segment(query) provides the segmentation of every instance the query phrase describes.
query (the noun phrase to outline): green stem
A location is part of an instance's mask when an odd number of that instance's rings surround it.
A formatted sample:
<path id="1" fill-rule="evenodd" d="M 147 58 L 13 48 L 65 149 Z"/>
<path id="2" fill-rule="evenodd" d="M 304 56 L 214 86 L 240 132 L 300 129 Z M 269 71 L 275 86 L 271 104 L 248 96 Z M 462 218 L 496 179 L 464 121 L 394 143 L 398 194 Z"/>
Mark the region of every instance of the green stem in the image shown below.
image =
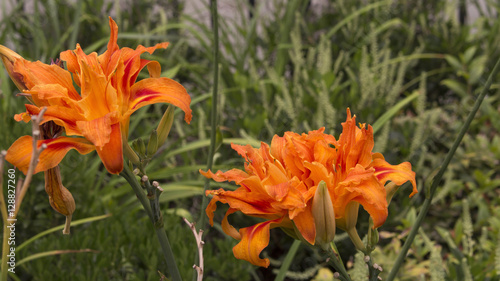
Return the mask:
<path id="1" fill-rule="evenodd" d="M 142 188 L 137 181 L 134 174 L 130 171 L 129 167 L 125 164 L 123 169 L 121 173 L 119 174 L 124 178 L 125 178 L 132 188 L 136 194 L 137 197 L 143 206 L 149 218 L 154 222 L 154 218 L 153 213 L 150 206 L 147 198 Z"/>
<path id="2" fill-rule="evenodd" d="M 133 173 L 129 169 L 128 165 L 124 165 L 124 170 L 119 174 L 124 177 L 134 190 L 139 200 L 143 206 L 155 228 L 156 234 L 162 249 L 163 254 L 166 260 L 168 269 L 173 281 L 182 281 L 178 268 L 176 264 L 172 249 L 165 231 L 163 223 L 163 220 L 159 206 L 159 193 L 156 188 L 152 187 L 148 179 L 145 183 L 149 193 L 151 191 L 153 195 L 149 201 L 142 188 L 139 184 Z"/>
<path id="3" fill-rule="evenodd" d="M 381 271 L 377 268 L 375 267 L 371 257 L 372 256 L 368 255 L 364 257 L 366 258 L 367 257 L 369 258 L 367 262 L 366 262 L 368 267 L 369 273 L 369 281 L 377 281 L 379 280 L 378 277 Z"/>
<path id="4" fill-rule="evenodd" d="M 471 123 L 490 87 L 494 76 L 496 75 L 500 67 L 500 58 L 495 65 L 487 80 L 483 89 L 479 95 L 473 107 L 448 153 L 445 158 L 436 176 L 433 181 L 414 226 L 411 230 L 408 237 L 401 250 L 387 279 L 387 281 L 393 281 L 404 260 L 409 249 L 430 207 L 434 195 L 438 185 L 440 182 L 444 174 L 446 169 L 450 162 L 469 127 Z"/>
<path id="5" fill-rule="evenodd" d="M 213 51 L 214 60 L 213 69 L 213 88 L 212 97 L 211 120 L 211 134 L 209 152 L 207 162 L 207 170 L 212 169 L 213 163 L 213 157 L 215 153 L 216 140 L 217 118 L 218 90 L 219 66 L 219 44 L 218 27 L 218 23 L 217 0 L 211 0 L 211 15 L 213 22 L 213 34 L 214 32 Z M 203 228 L 205 223 L 205 209 L 208 203 L 208 198 L 204 195 L 206 190 L 208 190 L 210 182 L 208 178 L 205 181 L 200 214 L 197 225 L 201 228 Z"/>
<path id="6" fill-rule="evenodd" d="M 287 272 L 299 248 L 302 243 L 300 240 L 294 240 L 294 241 L 287 254 L 281 266 L 278 274 L 274 280 L 275 281 L 282 281 L 284 280 L 286 276 L 286 272 Z"/>
<path id="7" fill-rule="evenodd" d="M 335 269 L 340 274 L 339 279 L 343 280 L 344 281 L 351 281 L 351 279 L 338 255 L 337 257 L 336 247 L 333 241 L 330 244 L 329 253 L 331 257 L 330 260 L 332 264 Z"/>

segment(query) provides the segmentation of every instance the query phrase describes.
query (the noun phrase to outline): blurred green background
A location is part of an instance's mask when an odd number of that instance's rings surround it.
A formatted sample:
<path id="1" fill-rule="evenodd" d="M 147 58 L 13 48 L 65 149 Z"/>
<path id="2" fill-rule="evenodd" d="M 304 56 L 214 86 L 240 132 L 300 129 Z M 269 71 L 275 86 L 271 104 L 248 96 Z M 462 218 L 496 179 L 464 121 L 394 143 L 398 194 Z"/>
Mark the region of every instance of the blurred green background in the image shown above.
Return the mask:
<path id="1" fill-rule="evenodd" d="M 317 1 L 284 1 L 220 1 L 220 99 L 218 120 L 224 141 L 215 156 L 215 169 L 243 168 L 243 161 L 229 146 L 231 140 L 258 146 L 260 141 L 270 142 L 273 135 L 287 131 L 304 132 L 326 126 L 326 132 L 338 137 L 348 106 L 357 117 L 357 122 L 372 124 L 375 130 L 375 151 L 383 153 L 390 164 L 411 161 L 421 193 L 409 200 L 410 186 L 404 186 L 392 201 L 386 223 L 379 229 L 381 237 L 374 259 L 383 267 L 382 278 L 388 273 L 426 194 L 425 188 L 450 147 L 500 53 L 500 2 L 496 0 L 382 1 L 361 0 Z M 180 217 L 196 220 L 199 216 L 204 179 L 197 172 L 206 166 L 210 128 L 213 46 L 208 2 L 169 0 L 94 0 L 72 1 L 59 0 L 27 1 L 1 0 L 0 42 L 28 59 L 48 63 L 62 51 L 73 48 L 78 42 L 86 52 L 104 52 L 109 36 L 108 16 L 112 16 L 119 26 L 119 46 L 135 48 L 139 44 L 147 46 L 166 41 L 171 44 L 167 50 L 158 50 L 150 57 L 161 63 L 164 76 L 173 78 L 186 87 L 192 98 L 193 120 L 189 126 L 182 119 L 182 113 L 177 114 L 169 139 L 148 167 L 149 178 L 159 181 L 165 191 L 161 198 L 167 232 L 183 277 L 191 281 L 196 249 L 194 237 Z M 427 218 L 398 276 L 398 280 L 500 280 L 500 76 L 496 76 L 486 98 L 446 173 Z M 111 214 L 106 218 L 72 227 L 70 237 L 57 231 L 36 239 L 17 251 L 16 280 L 160 280 L 159 272 L 167 272 L 153 229 L 131 189 L 123 179 L 108 174 L 95 152 L 83 157 L 72 150 L 62 161 L 61 170 L 64 184 L 73 193 L 77 207 L 72 220 Z M 278 229 L 271 231 L 271 242 L 263 253 L 273 261 L 267 270 L 233 258 L 231 249 L 238 242 L 226 236 L 217 224 L 212 228 L 205 226 L 205 280 L 273 280 L 293 240 Z M 64 217 L 51 209 L 44 189 L 43 174 L 37 174 L 23 203 L 16 226 L 16 246 L 44 231 L 64 223 Z M 18 137 L 30 133 L 30 125 L 13 121 L 13 115 L 24 111 L 25 98 L 15 96 L 18 91 L 2 67 L 0 74 L 0 148 L 7 149 Z M 287 280 L 331 280 L 322 268 L 329 269 L 321 252 L 302 245 L 290 269 Z M 139 138 L 148 139 L 167 106 L 157 103 L 133 114 L 130 129 L 130 141 Z M 354 279 L 363 280 L 364 265 L 347 236 L 338 230 L 337 245 Z M 232 219 L 238 227 L 252 225 L 258 220 L 234 214 Z M 366 234 L 368 215 L 361 211 L 357 231 Z M 56 250 L 86 250 L 95 250 L 62 254 L 34 255 Z M 215 221 L 220 222 L 227 207 L 219 207 Z M 212 188 L 234 186 L 211 183 Z"/>

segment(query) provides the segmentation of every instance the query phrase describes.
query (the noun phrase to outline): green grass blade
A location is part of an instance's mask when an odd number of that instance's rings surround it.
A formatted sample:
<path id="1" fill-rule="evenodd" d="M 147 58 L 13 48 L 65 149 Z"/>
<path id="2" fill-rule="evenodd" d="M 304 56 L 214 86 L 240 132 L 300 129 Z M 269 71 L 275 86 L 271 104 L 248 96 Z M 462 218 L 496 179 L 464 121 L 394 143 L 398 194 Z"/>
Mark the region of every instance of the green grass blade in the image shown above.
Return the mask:
<path id="1" fill-rule="evenodd" d="M 355 18 L 371 10 L 382 6 L 391 4 L 393 2 L 391 1 L 382 1 L 374 3 L 366 5 L 366 6 L 354 12 L 350 15 L 338 23 L 327 33 L 326 37 L 329 38 L 335 34 L 339 29 L 348 23 Z"/>
<path id="2" fill-rule="evenodd" d="M 415 91 L 414 93 L 404 99 L 400 101 L 378 118 L 376 122 L 372 125 L 374 134 L 383 127 L 383 125 L 393 117 L 395 116 L 397 112 L 403 108 L 405 106 L 414 100 L 419 96 L 419 92 Z"/>
<path id="3" fill-rule="evenodd" d="M 52 256 L 56 255 L 72 253 L 83 253 L 88 252 L 97 253 L 98 251 L 90 249 L 83 249 L 79 250 L 56 250 L 39 253 L 31 255 L 17 262 L 16 266 L 19 266 L 29 261 L 40 258 L 48 256 Z"/>
<path id="4" fill-rule="evenodd" d="M 210 144 L 210 140 L 199 140 L 197 141 L 191 142 L 188 144 L 178 149 L 172 150 L 167 153 L 164 157 L 165 158 L 169 158 L 182 153 L 194 150 L 205 147 L 208 147 Z M 228 139 L 224 139 L 223 142 L 225 144 L 229 144 L 233 143 L 243 145 L 249 144 L 254 147 L 258 147 L 260 146 L 260 142 L 253 140 L 249 139 L 237 138 L 230 138 Z"/>
<path id="5" fill-rule="evenodd" d="M 30 244 L 36 240 L 46 235 L 62 229 L 64 228 L 64 223 L 63 225 L 57 226 L 42 232 L 38 234 L 27 240 L 15 249 L 18 251 Z M 78 220 L 74 221 L 72 221 L 71 226 L 76 226 L 82 224 L 100 220 L 110 217 L 113 214 L 107 214 L 105 215 L 97 216 Z"/>

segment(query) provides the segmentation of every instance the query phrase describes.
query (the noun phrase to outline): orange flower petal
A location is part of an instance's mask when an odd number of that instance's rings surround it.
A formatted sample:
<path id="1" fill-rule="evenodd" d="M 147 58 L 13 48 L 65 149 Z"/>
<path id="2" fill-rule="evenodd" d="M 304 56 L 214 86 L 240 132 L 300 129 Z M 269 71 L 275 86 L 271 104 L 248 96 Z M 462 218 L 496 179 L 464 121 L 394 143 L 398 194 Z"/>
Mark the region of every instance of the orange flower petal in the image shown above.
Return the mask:
<path id="1" fill-rule="evenodd" d="M 190 106 L 191 98 L 183 86 L 174 80 L 167 78 L 147 78 L 136 83 L 130 88 L 131 94 L 130 99 L 129 110 L 124 115 L 126 117 L 145 105 L 164 102 L 172 104 L 180 108 L 185 112 L 185 116 L 184 120 L 188 123 L 190 123 L 192 116 Z"/>
<path id="2" fill-rule="evenodd" d="M 55 139 L 41 140 L 36 143 L 39 148 L 43 144 L 47 144 L 47 148 L 40 153 L 39 162 L 35 169 L 35 173 L 53 168 L 59 164 L 69 150 L 76 149 L 81 154 L 86 154 L 94 150 L 96 148 L 92 144 L 85 139 L 79 138 L 60 137 Z M 15 166 L 25 174 L 27 173 L 33 150 L 32 140 L 32 136 L 23 136 L 14 142 L 7 151 L 6 160 Z"/>
<path id="3" fill-rule="evenodd" d="M 265 186 L 268 191 L 268 195 L 270 193 L 278 197 L 274 197 L 270 204 L 275 210 L 284 212 L 288 211 L 290 214 L 290 219 L 293 219 L 297 212 L 301 212 L 307 205 L 304 197 L 302 193 L 297 190 L 293 185 L 287 182 L 272 186 Z"/>
<path id="4" fill-rule="evenodd" d="M 23 59 L 15 60 L 14 68 L 15 74 L 23 76 L 23 81 L 27 88 L 30 89 L 37 85 L 52 84 L 57 84 L 68 90 L 68 97 L 76 100 L 80 99 L 80 96 L 74 87 L 70 72 L 69 72 L 57 65 L 48 65 L 39 61 L 31 62 Z M 44 104 L 36 104 L 41 106 Z"/>
<path id="5" fill-rule="evenodd" d="M 81 66 L 82 68 L 82 76 L 86 78 L 82 81 L 81 90 L 82 100 L 79 101 L 79 105 L 82 109 L 84 115 L 87 120 L 92 120 L 103 116 L 111 112 L 120 110 L 116 89 L 114 89 L 104 75 L 96 72 L 88 65 L 82 62 Z"/>
<path id="6" fill-rule="evenodd" d="M 199 172 L 204 176 L 207 178 L 211 178 L 216 181 L 219 182 L 229 181 L 233 181 L 238 184 L 244 179 L 248 178 L 249 176 L 247 173 L 238 169 L 233 169 L 227 172 L 217 171 L 215 174 L 209 170 L 205 172 L 200 169 Z"/>
<path id="7" fill-rule="evenodd" d="M 246 260 L 255 265 L 263 267 L 268 267 L 270 263 L 269 259 L 261 259 L 259 256 L 262 251 L 269 243 L 270 233 L 270 229 L 273 224 L 278 224 L 283 220 L 280 217 L 279 219 L 263 222 L 250 227 L 240 229 L 239 231 L 242 238 L 240 242 L 233 248 L 233 253 L 236 258 Z"/>
<path id="8" fill-rule="evenodd" d="M 245 170 L 250 173 L 257 175 L 261 179 L 266 178 L 266 172 L 264 166 L 265 159 L 262 155 L 262 152 L 258 149 L 254 148 L 249 145 L 238 145 L 232 143 L 231 146 L 233 150 L 234 150 L 241 156 L 246 160 L 245 166 Z M 261 144 L 265 147 L 268 146 L 265 144 Z"/>
<path id="9" fill-rule="evenodd" d="M 214 221 L 213 223 L 214 213 L 217 208 L 217 206 L 216 204 L 218 200 L 214 197 L 209 203 L 206 208 L 205 211 L 206 214 L 209 219 L 209 222 L 212 227 L 214 223 Z M 206 192 L 206 196 L 207 196 L 212 192 L 208 190 L 207 190 Z"/>
<path id="10" fill-rule="evenodd" d="M 101 65 L 105 66 L 104 73 L 108 76 L 113 73 L 116 68 L 118 61 L 119 56 L 114 56 L 115 53 L 119 52 L 119 47 L 117 43 L 118 33 L 118 27 L 115 21 L 110 17 L 109 18 L 110 34 L 110 38 L 108 42 L 107 49 L 103 54 L 98 57 L 98 59 Z"/>
<path id="11" fill-rule="evenodd" d="M 224 217 L 221 223 L 221 226 L 224 232 L 235 239 L 240 240 L 241 240 L 241 235 L 228 221 L 228 216 L 233 213 L 237 211 L 239 211 L 235 209 L 229 208 Z"/>
<path id="12" fill-rule="evenodd" d="M 354 167 L 355 165 L 359 164 L 363 166 L 368 166 L 372 160 L 371 156 L 371 152 L 374 146 L 373 132 L 373 128 L 370 126 L 368 126 L 368 129 L 356 129 L 356 137 L 355 135 L 356 140 L 353 147 L 352 147 L 347 156 L 346 163 L 346 168 Z"/>
<path id="13" fill-rule="evenodd" d="M 104 147 L 107 143 L 111 141 L 112 126 L 116 125 L 118 122 L 117 117 L 117 112 L 113 112 L 100 118 L 95 119 L 91 121 L 77 121 L 76 124 L 79 130 L 84 137 L 90 141 L 97 147 Z"/>
<path id="14" fill-rule="evenodd" d="M 384 187 L 373 174 L 373 169 L 366 169 L 360 165 L 358 165 L 350 171 L 345 180 L 338 185 L 335 192 L 339 196 L 334 199 L 334 207 L 336 218 L 340 218 L 344 216 L 346 206 L 349 202 L 354 201 L 359 202 L 370 215 L 373 219 L 375 228 L 380 227 L 385 221 L 388 215 L 388 206 L 386 198 L 386 191 Z"/>
<path id="15" fill-rule="evenodd" d="M 212 201 L 216 200 L 228 205 L 232 208 L 237 209 L 246 214 L 249 215 L 262 217 L 275 218 L 277 214 L 282 215 L 282 210 L 277 210 L 270 206 L 269 198 L 271 198 L 266 194 L 254 192 L 249 192 L 244 189 L 240 188 L 235 191 L 226 191 L 222 189 L 216 190 L 211 190 L 206 192 L 206 195 L 212 194 L 215 195 Z"/>
<path id="16" fill-rule="evenodd" d="M 379 153 L 375 153 L 373 156 L 373 162 L 371 165 L 375 170 L 374 174 L 383 185 L 389 180 L 393 182 L 398 185 L 401 185 L 408 181 L 412 182 L 413 190 L 409 197 L 411 197 L 417 193 L 418 193 L 417 186 L 416 188 L 415 173 L 411 169 L 411 165 L 409 162 L 405 162 L 398 165 L 391 165 L 385 161 L 384 157 Z"/>
<path id="17" fill-rule="evenodd" d="M 111 126 L 111 132 L 109 136 L 109 142 L 105 143 L 102 147 L 96 147 L 96 150 L 104 165 L 108 171 L 112 174 L 119 174 L 123 169 L 123 151 L 121 131 L 120 128 L 120 124 L 115 124 Z"/>
<path id="18" fill-rule="evenodd" d="M 23 91 L 27 89 L 28 89 L 27 86 L 23 80 L 23 76 L 18 73 L 17 74 L 14 70 L 14 64 L 16 60 L 24 60 L 21 56 L 8 48 L 2 45 L 0 45 L 0 58 L 2 61 L 11 79 L 15 84 L 19 90 Z"/>
<path id="19" fill-rule="evenodd" d="M 294 221 L 295 225 L 305 240 L 312 245 L 315 245 L 316 230 L 314 218 L 311 209 L 312 203 L 306 207 L 304 211 L 300 213 L 294 218 L 293 219 L 293 223 Z"/>

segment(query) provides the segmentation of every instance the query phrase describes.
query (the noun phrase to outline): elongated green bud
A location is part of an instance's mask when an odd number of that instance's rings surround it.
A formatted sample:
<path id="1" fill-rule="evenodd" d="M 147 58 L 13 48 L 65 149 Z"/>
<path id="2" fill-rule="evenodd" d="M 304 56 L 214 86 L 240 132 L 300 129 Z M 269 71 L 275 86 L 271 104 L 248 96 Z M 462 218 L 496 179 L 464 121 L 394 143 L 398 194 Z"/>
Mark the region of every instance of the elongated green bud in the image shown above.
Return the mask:
<path id="1" fill-rule="evenodd" d="M 155 130 L 153 130 L 150 136 L 147 148 L 147 156 L 150 157 L 154 155 L 158 149 L 158 138 L 157 131 Z"/>
<path id="2" fill-rule="evenodd" d="M 158 138 L 157 147 L 158 147 L 162 146 L 165 142 L 168 136 L 172 126 L 174 118 L 174 107 L 171 105 L 169 105 L 162 118 L 157 128 L 157 132 Z"/>
<path id="3" fill-rule="evenodd" d="M 344 217 L 337 219 L 336 222 L 337 227 L 345 231 L 349 231 L 348 230 L 356 227 L 358 214 L 359 207 L 359 203 L 354 201 L 352 201 L 347 204 Z"/>
<path id="4" fill-rule="evenodd" d="M 145 158 L 146 152 L 146 147 L 144 141 L 140 138 L 136 141 L 138 141 L 139 148 L 139 152 L 141 156 L 141 157 Z"/>
<path id="5" fill-rule="evenodd" d="M 316 228 L 316 232 L 315 245 L 318 245 L 326 249 L 331 241 L 333 241 L 335 234 L 335 216 L 332 202 L 326 183 L 323 181 L 321 181 L 318 186 L 315 194 L 313 198 L 312 207 L 312 212 L 314 219 Z"/>
<path id="6" fill-rule="evenodd" d="M 132 147 L 137 154 L 138 154 L 141 159 L 145 159 L 146 157 L 146 147 L 143 140 L 140 137 L 132 142 Z"/>
<path id="7" fill-rule="evenodd" d="M 372 218 L 370 218 L 369 221 L 368 233 L 367 238 L 367 248 L 368 252 L 370 252 L 374 250 L 379 241 L 379 234 L 377 229 L 375 228 L 373 228 L 374 223 Z"/>
<path id="8" fill-rule="evenodd" d="M 356 248 L 366 254 L 368 253 L 366 247 L 359 236 L 356 227 L 358 215 L 359 207 L 360 203 L 352 201 L 347 204 L 344 217 L 336 220 L 337 226 L 338 227 L 346 231 Z"/>
<path id="9" fill-rule="evenodd" d="M 140 162 L 140 160 L 138 156 L 134 150 L 130 147 L 126 141 L 124 141 L 123 144 L 123 152 L 125 156 L 129 159 L 131 163 L 138 165 Z M 133 143 L 132 146 L 134 146 Z M 133 170 L 132 167 L 131 170 Z"/>

